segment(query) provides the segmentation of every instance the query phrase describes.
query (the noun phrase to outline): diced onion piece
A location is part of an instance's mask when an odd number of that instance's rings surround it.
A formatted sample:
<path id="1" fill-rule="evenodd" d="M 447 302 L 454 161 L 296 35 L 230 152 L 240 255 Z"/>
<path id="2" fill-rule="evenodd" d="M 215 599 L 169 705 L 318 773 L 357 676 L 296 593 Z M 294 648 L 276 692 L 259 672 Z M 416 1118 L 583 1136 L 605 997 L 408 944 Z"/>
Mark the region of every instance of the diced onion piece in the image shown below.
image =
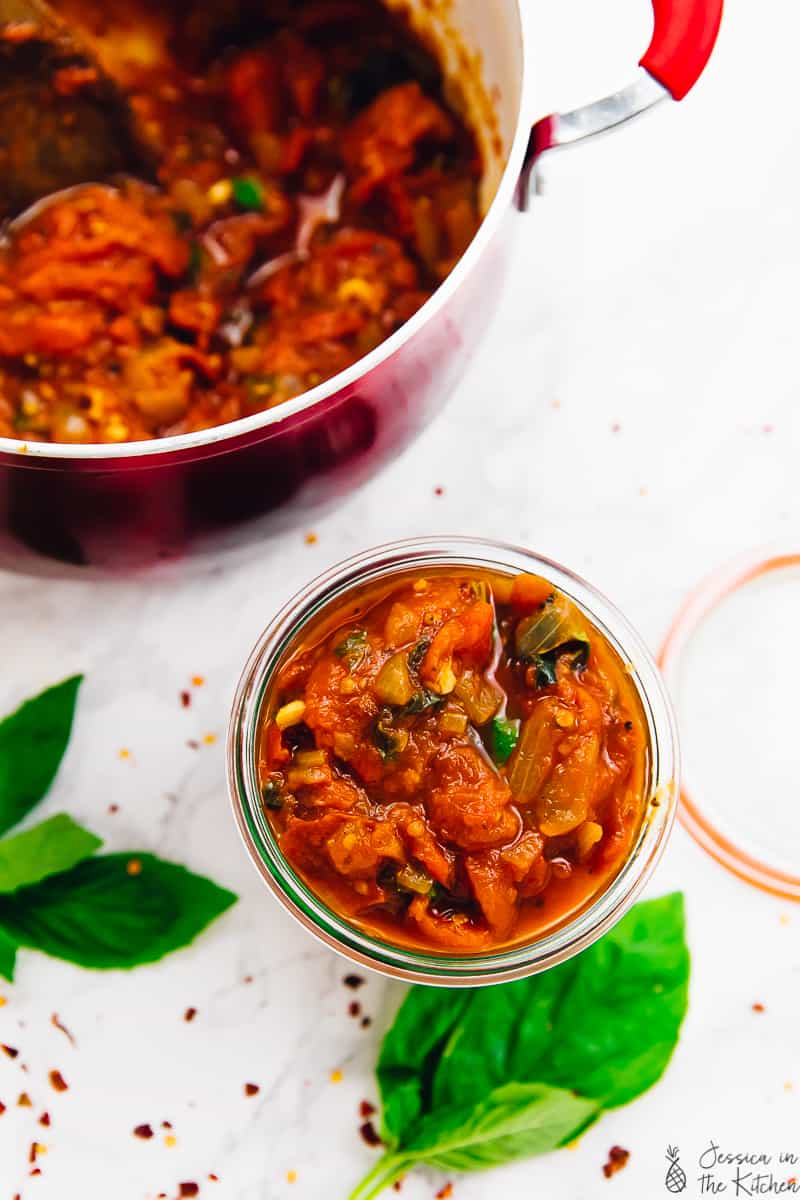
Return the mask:
<path id="1" fill-rule="evenodd" d="M 539 702 L 523 724 L 516 748 L 509 761 L 508 781 L 515 803 L 525 805 L 532 803 L 536 798 L 551 769 L 556 740 L 560 733 L 555 723 L 555 711 L 558 706 L 553 699 L 549 698 Z"/>
<path id="2" fill-rule="evenodd" d="M 467 669 L 456 682 L 454 693 L 463 704 L 470 719 L 474 725 L 481 726 L 487 723 L 495 714 L 500 707 L 501 697 L 497 689 L 479 674 Z"/>
<path id="3" fill-rule="evenodd" d="M 469 723 L 467 713 L 457 711 L 447 711 L 442 714 L 439 720 L 439 726 L 442 732 L 454 734 L 462 734 L 466 732 Z"/>
<path id="4" fill-rule="evenodd" d="M 403 706 L 410 701 L 414 690 L 410 678 L 405 653 L 396 653 L 384 663 L 375 680 L 374 689 L 376 696 L 384 703 L 394 706 Z"/>
<path id="5" fill-rule="evenodd" d="M 333 743 L 333 748 L 336 755 L 342 758 L 347 759 L 355 753 L 356 747 L 355 737 L 350 733 L 338 730 L 334 732 Z"/>
<path id="6" fill-rule="evenodd" d="M 294 758 L 294 765 L 301 768 L 318 767 L 322 767 L 327 765 L 327 755 L 325 750 L 320 749 L 310 750 L 298 751 Z"/>
<path id="7" fill-rule="evenodd" d="M 541 789 L 536 801 L 536 817 L 539 830 L 547 837 L 555 837 L 572 832 L 586 820 L 595 784 L 595 779 L 601 741 L 596 733 L 592 733 L 580 739 L 570 754 L 555 767 L 550 777 Z"/>
<path id="8" fill-rule="evenodd" d="M 570 642 L 588 642 L 586 627 L 578 611 L 572 603 L 560 593 L 555 593 L 550 603 L 519 622 L 515 636 L 516 653 L 521 657 L 530 659 L 538 655 L 544 655 Z"/>
<path id="9" fill-rule="evenodd" d="M 300 723 L 303 719 L 305 714 L 306 708 L 305 702 L 301 700 L 294 700 L 281 707 L 277 712 L 275 716 L 275 723 L 280 731 Z"/>
<path id="10" fill-rule="evenodd" d="M 313 767 L 305 768 L 291 768 L 287 774 L 287 785 L 292 790 L 304 787 L 318 786 L 330 782 L 330 773 L 327 768 Z"/>
<path id="11" fill-rule="evenodd" d="M 433 881 L 427 873 L 411 864 L 407 864 L 397 873 L 396 880 L 397 886 L 402 890 L 421 895 L 427 895 L 432 891 Z"/>

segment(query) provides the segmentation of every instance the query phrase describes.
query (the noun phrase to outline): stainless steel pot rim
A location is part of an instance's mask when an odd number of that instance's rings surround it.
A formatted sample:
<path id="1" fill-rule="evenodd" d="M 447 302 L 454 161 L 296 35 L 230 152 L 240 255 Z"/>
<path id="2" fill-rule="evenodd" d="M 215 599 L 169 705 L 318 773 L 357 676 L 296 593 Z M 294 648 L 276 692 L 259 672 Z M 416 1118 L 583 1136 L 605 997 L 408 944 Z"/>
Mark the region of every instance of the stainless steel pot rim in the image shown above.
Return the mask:
<path id="1" fill-rule="evenodd" d="M 34 458 L 106 462 L 119 459 L 156 457 L 209 447 L 269 428 L 321 404 L 338 393 L 352 387 L 390 358 L 437 316 L 476 266 L 511 205 L 527 151 L 532 124 L 531 111 L 531 74 L 522 18 L 520 11 L 520 38 L 522 73 L 517 127 L 498 189 L 473 240 L 453 270 L 421 308 L 388 339 L 350 367 L 303 394 L 272 409 L 222 425 L 190 433 L 149 440 L 115 444 L 95 443 L 85 445 L 47 442 L 27 442 L 23 439 L 0 437 L 0 454 L 18 455 L 22 461 Z"/>

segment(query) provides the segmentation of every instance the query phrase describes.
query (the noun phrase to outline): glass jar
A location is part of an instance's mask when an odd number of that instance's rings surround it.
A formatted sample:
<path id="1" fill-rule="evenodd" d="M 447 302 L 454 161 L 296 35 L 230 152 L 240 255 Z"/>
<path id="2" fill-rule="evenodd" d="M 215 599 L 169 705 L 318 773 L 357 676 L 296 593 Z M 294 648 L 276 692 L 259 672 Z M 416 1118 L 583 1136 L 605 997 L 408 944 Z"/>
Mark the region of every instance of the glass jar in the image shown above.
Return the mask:
<path id="1" fill-rule="evenodd" d="M 282 904 L 315 936 L 352 962 L 390 976 L 432 985 L 473 986 L 522 978 L 566 960 L 600 937 L 627 911 L 654 870 L 672 827 L 679 795 L 679 754 L 674 716 L 661 676 L 645 645 L 618 610 L 591 585 L 558 564 L 522 548 L 466 537 L 437 537 L 390 543 L 354 556 L 317 577 L 283 607 L 264 631 L 247 663 L 235 696 L 228 736 L 229 785 L 237 824 L 249 853 L 262 878 Z M 475 568 L 509 574 L 528 572 L 543 576 L 577 605 L 606 638 L 627 665 L 641 701 L 649 734 L 649 769 L 641 827 L 622 868 L 604 890 L 590 899 L 579 913 L 531 943 L 469 956 L 423 951 L 397 946 L 362 931 L 328 907 L 286 861 L 263 810 L 258 775 L 258 740 L 261 715 L 274 678 L 310 621 L 354 588 L 389 578 L 401 571 L 429 571 L 433 568 Z"/>

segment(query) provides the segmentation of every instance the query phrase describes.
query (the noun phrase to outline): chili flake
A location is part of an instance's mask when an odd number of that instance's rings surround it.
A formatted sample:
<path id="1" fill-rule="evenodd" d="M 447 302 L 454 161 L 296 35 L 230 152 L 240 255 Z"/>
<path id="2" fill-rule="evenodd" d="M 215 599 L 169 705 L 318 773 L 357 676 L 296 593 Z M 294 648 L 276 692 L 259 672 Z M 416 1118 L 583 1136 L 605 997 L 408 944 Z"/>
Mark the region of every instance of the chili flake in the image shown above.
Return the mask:
<path id="1" fill-rule="evenodd" d="M 630 1152 L 620 1146 L 616 1145 L 609 1150 L 608 1161 L 604 1164 L 602 1169 L 604 1175 L 607 1179 L 611 1177 L 626 1166 L 630 1156 Z"/>
<path id="2" fill-rule="evenodd" d="M 191 704 L 192 699 L 191 694 L 188 690 L 184 690 L 180 692 L 180 701 L 183 708 L 189 708 Z"/>
<path id="3" fill-rule="evenodd" d="M 346 986 L 355 990 L 361 987 L 366 982 L 364 978 L 356 974 L 348 974 L 343 978 L 343 982 Z"/>
<path id="4" fill-rule="evenodd" d="M 205 684 L 205 680 L 204 676 L 200 675 L 194 675 L 191 680 L 192 685 L 197 688 L 201 687 Z"/>
<path id="5" fill-rule="evenodd" d="M 4 1103 L 0 1102 L 0 1116 L 2 1116 L 4 1112 L 5 1113 L 6 1109 L 6 1105 Z"/>
<path id="6" fill-rule="evenodd" d="M 135 1127 L 133 1131 L 133 1135 L 138 1138 L 145 1140 L 149 1139 L 153 1137 L 153 1130 L 150 1124 L 144 1123 Z"/>
<path id="7" fill-rule="evenodd" d="M 188 1007 L 185 1011 L 184 1016 L 184 1020 L 191 1023 L 197 1014 L 197 1009 L 194 1007 Z"/>
<path id="8" fill-rule="evenodd" d="M 179 1185 L 179 1195 L 181 1198 L 198 1196 L 199 1190 L 199 1185 L 195 1182 L 181 1182 Z"/>
<path id="9" fill-rule="evenodd" d="M 354 1018 L 359 1016 L 361 1012 L 361 1007 L 358 1001 L 352 1001 L 348 1008 L 349 1015 Z"/>
<path id="10" fill-rule="evenodd" d="M 332 1084 L 337 1084 L 343 1081 L 343 1075 L 342 1071 L 338 1069 L 335 1069 L 331 1071 L 329 1079 Z"/>
<path id="11" fill-rule="evenodd" d="M 76 1045 L 76 1040 L 71 1032 L 60 1020 L 57 1013 L 54 1012 L 51 1016 L 51 1024 L 57 1029 L 65 1035 L 73 1046 Z M 116 808 L 116 806 L 111 807 Z"/>
<path id="12" fill-rule="evenodd" d="M 244 1087 L 245 1096 L 252 1097 L 256 1095 L 260 1092 L 260 1085 L 252 1083 L 246 1083 Z"/>
<path id="13" fill-rule="evenodd" d="M 171 1134 L 167 1134 L 164 1138 L 164 1143 L 166 1147 L 170 1148 L 174 1148 L 177 1144 L 177 1138 Z"/>
<path id="14" fill-rule="evenodd" d="M 453 1193 L 453 1184 L 448 1181 L 436 1194 L 436 1200 L 449 1200 Z"/>
<path id="15" fill-rule="evenodd" d="M 48 1112 L 44 1112 L 39 1119 L 39 1124 L 44 1127 L 49 1127 L 51 1123 L 50 1117 Z"/>
<path id="16" fill-rule="evenodd" d="M 367 1119 L 360 1127 L 359 1131 L 362 1138 L 369 1147 L 374 1147 L 382 1144 L 382 1140 L 376 1130 L 372 1121 Z"/>
<path id="17" fill-rule="evenodd" d="M 140 860 L 135 858 L 128 861 L 126 868 L 127 872 L 130 876 L 137 876 L 141 874 L 142 868 L 142 864 Z"/>
<path id="18" fill-rule="evenodd" d="M 25 1092 L 23 1092 L 19 1095 L 17 1103 L 18 1107 L 32 1107 L 32 1102 L 29 1095 Z"/>
<path id="19" fill-rule="evenodd" d="M 757 1002 L 752 1004 L 752 1010 L 757 1013 L 763 1013 L 765 1010 L 765 1006 L 761 1003 Z"/>
<path id="20" fill-rule="evenodd" d="M 375 1107 L 369 1100 L 361 1100 L 359 1107 L 359 1115 L 364 1119 L 371 1117 L 376 1111 Z"/>
<path id="21" fill-rule="evenodd" d="M 18 1056 L 19 1052 L 18 1049 L 5 1044 L 0 1044 L 0 1048 L 9 1058 L 14 1059 Z"/>

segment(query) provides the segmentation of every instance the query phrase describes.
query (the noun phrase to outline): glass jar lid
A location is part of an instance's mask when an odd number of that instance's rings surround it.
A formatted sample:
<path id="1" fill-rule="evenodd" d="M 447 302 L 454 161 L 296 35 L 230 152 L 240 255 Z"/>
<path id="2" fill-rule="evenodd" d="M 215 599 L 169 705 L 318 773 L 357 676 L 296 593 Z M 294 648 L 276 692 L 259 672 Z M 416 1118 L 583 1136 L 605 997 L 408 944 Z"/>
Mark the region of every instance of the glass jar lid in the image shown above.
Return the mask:
<path id="1" fill-rule="evenodd" d="M 754 886 L 787 898 L 800 900 L 800 551 L 750 554 L 707 578 L 685 603 L 666 639 L 659 660 L 677 712 L 682 748 L 681 820 L 700 845 L 722 865 Z"/>

